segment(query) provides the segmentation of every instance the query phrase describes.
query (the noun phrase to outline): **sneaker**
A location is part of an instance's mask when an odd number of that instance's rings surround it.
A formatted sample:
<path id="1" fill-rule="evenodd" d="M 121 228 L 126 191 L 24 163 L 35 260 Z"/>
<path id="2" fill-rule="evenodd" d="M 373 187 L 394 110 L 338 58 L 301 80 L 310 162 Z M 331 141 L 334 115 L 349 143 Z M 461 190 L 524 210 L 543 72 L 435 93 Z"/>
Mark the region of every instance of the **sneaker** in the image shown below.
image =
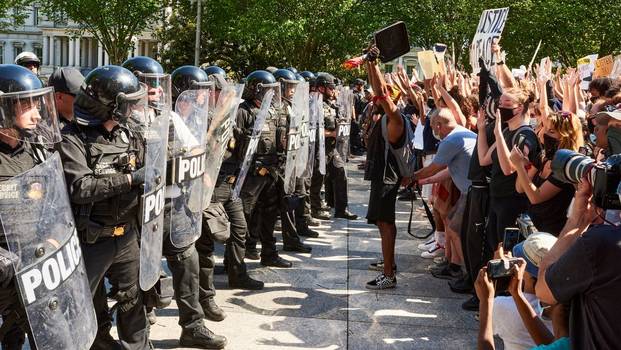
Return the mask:
<path id="1" fill-rule="evenodd" d="M 441 255 L 444 255 L 445 249 L 440 246 L 436 244 L 435 247 L 434 247 L 427 251 L 424 251 L 421 255 L 422 258 L 428 259 L 432 259 Z"/>
<path id="2" fill-rule="evenodd" d="M 440 270 L 431 271 L 432 276 L 436 278 L 443 279 L 453 280 L 461 278 L 463 275 L 463 273 L 460 265 L 452 264 L 452 263 L 447 265 L 447 266 Z"/>
<path id="3" fill-rule="evenodd" d="M 183 329 L 180 339 L 180 345 L 184 347 L 199 347 L 207 349 L 222 349 L 227 345 L 227 340 L 225 337 L 215 334 L 203 325 L 201 325 L 191 329 Z"/>
<path id="4" fill-rule="evenodd" d="M 475 295 L 463 303 L 461 307 L 465 310 L 468 311 L 479 311 L 479 300 L 477 296 Z"/>
<path id="5" fill-rule="evenodd" d="M 390 277 L 382 273 L 373 280 L 367 283 L 366 286 L 367 289 L 378 290 L 388 289 L 391 288 L 395 288 L 397 283 L 396 276 Z"/>
<path id="6" fill-rule="evenodd" d="M 443 262 L 435 263 L 433 264 L 428 267 L 429 272 L 433 274 L 434 272 L 437 273 L 441 271 L 449 265 L 448 261 L 441 261 Z"/>
<path id="7" fill-rule="evenodd" d="M 444 264 L 444 265 L 448 264 L 448 260 L 447 260 L 446 256 L 442 255 L 442 256 L 435 257 L 433 260 L 435 264 Z"/>
<path id="8" fill-rule="evenodd" d="M 434 236 L 433 235 L 430 239 L 423 243 L 420 243 L 417 247 L 418 249 L 423 251 L 427 251 L 436 246 L 436 240 Z"/>
<path id="9" fill-rule="evenodd" d="M 384 271 L 384 261 L 382 260 L 380 260 L 377 262 L 369 264 L 369 270 L 376 271 Z M 397 264 L 393 265 L 393 271 L 397 271 Z"/>

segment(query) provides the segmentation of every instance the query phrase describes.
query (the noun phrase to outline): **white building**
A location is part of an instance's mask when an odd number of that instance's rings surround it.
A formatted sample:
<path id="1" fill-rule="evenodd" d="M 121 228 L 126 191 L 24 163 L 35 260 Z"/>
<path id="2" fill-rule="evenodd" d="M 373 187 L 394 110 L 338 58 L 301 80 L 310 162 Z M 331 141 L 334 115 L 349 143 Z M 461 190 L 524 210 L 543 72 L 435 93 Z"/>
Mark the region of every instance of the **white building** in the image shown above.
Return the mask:
<path id="1" fill-rule="evenodd" d="M 89 33 L 76 37 L 75 30 L 78 26 L 72 22 L 60 23 L 49 20 L 45 14 L 41 13 L 39 6 L 35 4 L 31 7 L 23 25 L 9 27 L 8 31 L 0 32 L 0 63 L 13 63 L 16 56 L 23 51 L 32 51 L 42 60 L 41 74 L 48 75 L 53 71 L 54 67 L 63 66 L 71 66 L 85 71 L 109 63 L 108 56 L 99 42 Z M 134 48 L 128 52 L 129 56 L 144 55 L 154 57 L 157 52 L 157 43 L 153 38 L 150 32 L 145 32 L 134 39 Z M 13 19 L 0 19 L 6 22 L 12 23 Z"/>

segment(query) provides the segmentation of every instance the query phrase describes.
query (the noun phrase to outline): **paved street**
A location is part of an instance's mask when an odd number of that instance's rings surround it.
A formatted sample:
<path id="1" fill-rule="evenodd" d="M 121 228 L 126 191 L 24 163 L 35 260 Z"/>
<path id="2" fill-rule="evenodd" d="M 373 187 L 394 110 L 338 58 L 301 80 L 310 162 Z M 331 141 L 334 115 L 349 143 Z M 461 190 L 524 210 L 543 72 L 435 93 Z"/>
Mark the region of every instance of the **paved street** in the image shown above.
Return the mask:
<path id="1" fill-rule="evenodd" d="M 350 210 L 363 218 L 350 222 L 340 219 L 319 227 L 320 238 L 304 240 L 314 248 L 312 254 L 282 254 L 283 257 L 294 262 L 294 269 L 265 268 L 252 260 L 248 264 L 252 275 L 266 283 L 266 288 L 258 293 L 227 289 L 226 276 L 216 276 L 217 302 L 229 316 L 221 323 L 207 322 L 207 326 L 215 332 L 226 336 L 230 342 L 226 349 L 240 350 L 279 349 L 361 349 L 476 349 L 476 329 L 478 325 L 473 313 L 463 312 L 459 305 L 468 298 L 450 292 L 446 281 L 435 279 L 425 271 L 430 262 L 421 258 L 416 246 L 420 241 L 411 238 L 407 233 L 409 203 L 399 201 L 397 206 L 398 239 L 397 243 L 398 287 L 392 290 L 377 292 L 365 290 L 364 284 L 376 276 L 376 272 L 367 270 L 367 265 L 381 256 L 380 240 L 376 227 L 366 224 L 365 218 L 369 189 L 356 165 L 363 159 L 359 156 L 348 164 L 349 180 Z M 177 323 L 177 310 L 174 302 L 169 308 L 157 311 L 158 321 L 151 331 L 151 338 L 158 349 L 176 349 L 181 330 Z M 419 215 L 413 225 L 422 232 L 429 230 L 428 221 Z M 223 250 L 220 246 L 217 262 L 221 263 Z"/>

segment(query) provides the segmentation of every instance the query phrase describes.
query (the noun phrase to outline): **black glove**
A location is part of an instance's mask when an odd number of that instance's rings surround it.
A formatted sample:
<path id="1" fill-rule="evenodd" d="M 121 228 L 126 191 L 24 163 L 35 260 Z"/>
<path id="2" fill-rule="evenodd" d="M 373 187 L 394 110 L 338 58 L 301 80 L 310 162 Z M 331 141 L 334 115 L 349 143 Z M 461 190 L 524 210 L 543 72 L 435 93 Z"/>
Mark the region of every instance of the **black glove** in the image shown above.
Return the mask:
<path id="1" fill-rule="evenodd" d="M 146 169 L 147 168 L 143 167 L 131 173 L 131 180 L 132 186 L 142 185 L 145 181 L 146 173 Z"/>
<path id="2" fill-rule="evenodd" d="M 13 262 L 17 261 L 17 256 L 14 254 L 0 247 L 0 287 L 5 289 L 14 278 L 14 271 Z"/>
<path id="3" fill-rule="evenodd" d="M 380 53 L 379 49 L 375 46 L 372 46 L 366 53 L 366 60 L 370 62 L 372 62 L 376 61 L 380 54 Z"/>

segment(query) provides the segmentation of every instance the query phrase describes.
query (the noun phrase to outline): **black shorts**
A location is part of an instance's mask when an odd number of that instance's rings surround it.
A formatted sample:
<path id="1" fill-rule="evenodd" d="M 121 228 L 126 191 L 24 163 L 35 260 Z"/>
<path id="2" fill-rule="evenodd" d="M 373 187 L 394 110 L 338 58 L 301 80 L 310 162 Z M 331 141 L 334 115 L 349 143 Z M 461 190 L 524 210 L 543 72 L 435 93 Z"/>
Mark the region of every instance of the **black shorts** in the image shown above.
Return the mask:
<path id="1" fill-rule="evenodd" d="M 400 186 L 400 180 L 395 184 L 385 184 L 380 181 L 371 181 L 371 190 L 369 200 L 367 216 L 366 217 L 369 224 L 375 224 L 379 221 L 395 224 L 395 207 L 398 190 Z"/>

